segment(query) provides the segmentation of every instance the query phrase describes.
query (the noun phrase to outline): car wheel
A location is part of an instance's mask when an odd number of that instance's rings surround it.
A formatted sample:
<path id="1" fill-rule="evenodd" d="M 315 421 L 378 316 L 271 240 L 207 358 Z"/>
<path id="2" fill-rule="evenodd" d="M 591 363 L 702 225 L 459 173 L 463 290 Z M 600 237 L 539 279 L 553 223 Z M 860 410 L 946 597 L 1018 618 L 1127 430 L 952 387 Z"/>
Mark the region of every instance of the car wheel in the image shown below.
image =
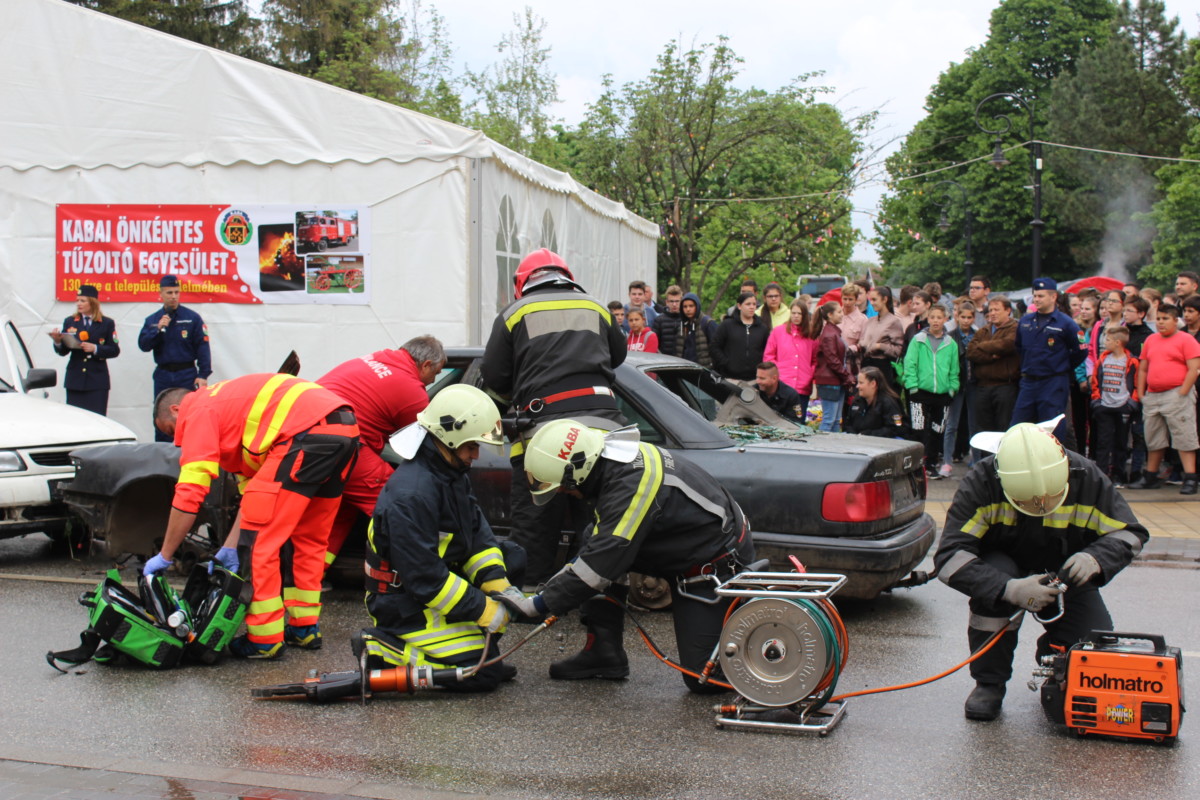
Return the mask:
<path id="1" fill-rule="evenodd" d="M 634 573 L 629 573 L 629 603 L 650 610 L 661 610 L 669 608 L 672 603 L 670 584 L 666 579 Z"/>

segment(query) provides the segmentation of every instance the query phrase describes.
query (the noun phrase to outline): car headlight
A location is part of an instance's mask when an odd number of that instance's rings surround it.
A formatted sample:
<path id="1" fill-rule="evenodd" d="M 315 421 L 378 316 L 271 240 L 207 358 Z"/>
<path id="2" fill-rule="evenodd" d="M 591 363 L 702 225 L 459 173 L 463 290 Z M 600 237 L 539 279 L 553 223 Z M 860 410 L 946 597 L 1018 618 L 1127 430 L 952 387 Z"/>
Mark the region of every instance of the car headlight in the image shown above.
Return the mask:
<path id="1" fill-rule="evenodd" d="M 27 467 L 17 452 L 13 451 L 0 451 L 0 473 L 24 471 Z"/>

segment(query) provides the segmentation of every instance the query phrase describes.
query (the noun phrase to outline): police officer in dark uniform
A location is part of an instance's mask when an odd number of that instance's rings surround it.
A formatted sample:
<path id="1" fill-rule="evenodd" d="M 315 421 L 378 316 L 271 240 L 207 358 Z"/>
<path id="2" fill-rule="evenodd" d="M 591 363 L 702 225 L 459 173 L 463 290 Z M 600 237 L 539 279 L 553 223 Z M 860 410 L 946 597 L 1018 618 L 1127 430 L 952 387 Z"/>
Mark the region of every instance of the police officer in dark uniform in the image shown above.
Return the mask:
<path id="1" fill-rule="evenodd" d="M 553 571 L 566 506 L 564 497 L 544 507 L 534 506 L 524 474 L 523 448 L 542 423 L 571 416 L 594 428 L 610 430 L 626 424 L 618 408 L 612 386 L 615 368 L 624 360 L 627 352 L 625 338 L 606 307 L 585 293 L 562 258 L 544 247 L 524 258 L 514 275 L 515 301 L 496 317 L 480 370 L 487 388 L 499 396 L 510 398 L 518 417 L 526 420 L 510 452 L 513 471 L 510 497 L 514 539 L 528 554 L 526 582 L 535 585 L 548 578 Z"/>
<path id="2" fill-rule="evenodd" d="M 114 321 L 102 314 L 98 291 L 95 286 L 85 284 L 80 286 L 76 302 L 77 312 L 64 320 L 61 330 L 56 329 L 50 333 L 56 354 L 69 357 L 64 382 L 67 403 L 105 416 L 111 384 L 106 360 L 119 356 L 120 349 Z"/>
<path id="3" fill-rule="evenodd" d="M 153 352 L 156 366 L 153 376 L 155 398 L 165 389 L 174 387 L 195 389 L 207 386 L 207 379 L 212 373 L 208 331 L 199 314 L 180 304 L 180 283 L 175 275 L 164 275 L 160 281 L 160 295 L 164 308 L 147 316 L 138 339 L 138 347 L 145 352 Z M 172 438 L 159 431 L 155 427 L 155 441 L 171 442 Z"/>
<path id="4" fill-rule="evenodd" d="M 1016 353 L 1020 359 L 1021 379 L 1010 425 L 1052 419 L 1069 411 L 1070 393 L 1074 369 L 1086 359 L 1086 351 L 1080 342 L 1080 330 L 1071 317 L 1056 308 L 1058 294 L 1056 282 L 1050 278 L 1038 278 L 1033 283 L 1033 311 L 1021 317 L 1016 336 Z M 1068 421 L 1065 417 L 1055 430 L 1056 437 L 1070 449 L 1074 449 L 1074 439 Z"/>

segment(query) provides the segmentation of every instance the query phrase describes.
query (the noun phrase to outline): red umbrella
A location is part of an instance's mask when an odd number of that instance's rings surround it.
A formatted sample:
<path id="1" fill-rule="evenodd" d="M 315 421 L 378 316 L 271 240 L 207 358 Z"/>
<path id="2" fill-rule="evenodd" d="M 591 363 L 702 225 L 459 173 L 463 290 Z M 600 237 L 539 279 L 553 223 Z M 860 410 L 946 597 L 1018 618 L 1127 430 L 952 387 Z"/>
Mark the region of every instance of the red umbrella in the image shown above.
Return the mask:
<path id="1" fill-rule="evenodd" d="M 1084 288 L 1093 288 L 1102 293 L 1115 290 L 1121 290 L 1125 284 L 1120 280 L 1100 275 L 1078 279 L 1074 281 L 1064 282 L 1060 289 L 1073 293 L 1077 293 Z"/>

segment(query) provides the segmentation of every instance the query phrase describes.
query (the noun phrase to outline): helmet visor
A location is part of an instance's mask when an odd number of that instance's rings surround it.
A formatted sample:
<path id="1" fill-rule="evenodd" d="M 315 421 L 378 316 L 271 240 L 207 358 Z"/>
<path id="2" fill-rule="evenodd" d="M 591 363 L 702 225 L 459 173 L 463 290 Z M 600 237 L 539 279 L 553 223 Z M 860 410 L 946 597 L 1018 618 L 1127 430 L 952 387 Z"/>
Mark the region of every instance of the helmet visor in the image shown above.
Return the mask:
<path id="1" fill-rule="evenodd" d="M 529 485 L 533 503 L 538 506 L 543 506 L 549 503 L 553 498 L 557 489 L 561 484 L 538 480 L 531 472 L 526 471 L 527 481 Z"/>
<path id="2" fill-rule="evenodd" d="M 1021 512 L 1027 515 L 1038 517 L 1044 517 L 1053 513 L 1061 506 L 1065 499 L 1069 487 L 1065 485 L 1061 491 L 1053 494 L 1036 496 L 1026 499 L 1018 500 L 1006 494 L 1007 499 Z"/>
<path id="3" fill-rule="evenodd" d="M 498 419 L 493 429 L 479 436 L 475 440 L 481 443 L 497 446 L 502 446 L 504 442 L 504 435 L 501 423 Z"/>

